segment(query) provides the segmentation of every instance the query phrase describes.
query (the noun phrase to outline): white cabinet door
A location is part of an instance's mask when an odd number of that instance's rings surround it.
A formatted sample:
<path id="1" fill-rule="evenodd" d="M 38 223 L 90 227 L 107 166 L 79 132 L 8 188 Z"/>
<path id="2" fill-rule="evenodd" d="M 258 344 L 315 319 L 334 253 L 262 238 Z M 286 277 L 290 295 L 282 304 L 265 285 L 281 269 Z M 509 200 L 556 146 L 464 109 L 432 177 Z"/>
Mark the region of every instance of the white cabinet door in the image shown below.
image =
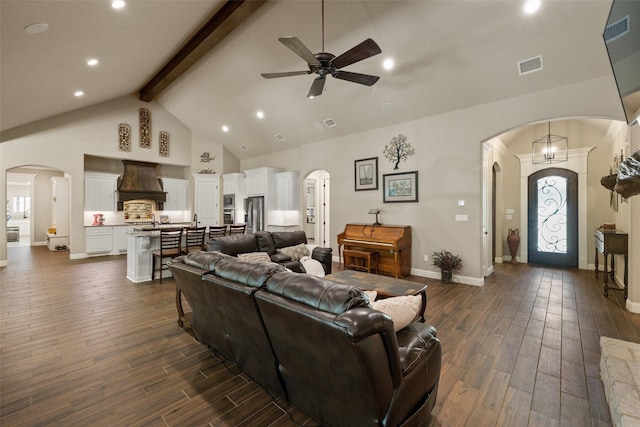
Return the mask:
<path id="1" fill-rule="evenodd" d="M 183 211 L 187 209 L 187 192 L 188 184 L 187 180 L 162 178 L 164 191 L 167 192 L 166 199 L 164 206 L 164 211 Z"/>
<path id="2" fill-rule="evenodd" d="M 299 190 L 298 181 L 299 172 L 292 171 L 284 172 L 276 173 L 276 210 L 298 210 L 298 194 Z"/>
<path id="3" fill-rule="evenodd" d="M 113 251 L 119 253 L 126 253 L 127 249 L 127 243 L 128 237 L 127 233 L 129 226 L 113 226 Z"/>
<path id="4" fill-rule="evenodd" d="M 266 174 L 247 174 L 245 184 L 246 182 L 246 193 L 248 197 L 257 196 L 264 196 L 266 184 L 267 176 Z"/>
<path id="5" fill-rule="evenodd" d="M 117 181 L 118 175 L 101 173 L 85 173 L 85 211 L 109 212 L 117 210 Z"/>
<path id="6" fill-rule="evenodd" d="M 109 226 L 98 226 L 94 227 L 85 227 L 85 250 L 87 254 L 108 253 L 113 250 L 113 227 Z"/>
<path id="7" fill-rule="evenodd" d="M 195 211 L 198 221 L 198 226 L 203 226 L 220 225 L 220 176 L 215 174 L 194 174 L 195 186 Z"/>

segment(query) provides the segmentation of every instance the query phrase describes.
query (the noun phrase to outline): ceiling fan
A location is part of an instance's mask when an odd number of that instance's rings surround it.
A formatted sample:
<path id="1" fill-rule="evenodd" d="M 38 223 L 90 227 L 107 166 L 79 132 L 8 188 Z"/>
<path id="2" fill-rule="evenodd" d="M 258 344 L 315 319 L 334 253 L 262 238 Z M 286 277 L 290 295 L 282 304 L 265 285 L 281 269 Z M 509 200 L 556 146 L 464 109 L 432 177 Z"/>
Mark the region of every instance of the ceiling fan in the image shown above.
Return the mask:
<path id="1" fill-rule="evenodd" d="M 371 86 L 379 80 L 379 76 L 343 71 L 342 68 L 381 53 L 380 47 L 370 38 L 366 40 L 338 56 L 324 51 L 324 0 L 322 0 L 322 52 L 314 54 L 296 37 L 279 37 L 279 41 L 307 62 L 309 70 L 273 73 L 262 73 L 261 76 L 268 79 L 318 73 L 306 97 L 314 97 L 322 94 L 327 74 L 340 79 L 364 85 Z"/>

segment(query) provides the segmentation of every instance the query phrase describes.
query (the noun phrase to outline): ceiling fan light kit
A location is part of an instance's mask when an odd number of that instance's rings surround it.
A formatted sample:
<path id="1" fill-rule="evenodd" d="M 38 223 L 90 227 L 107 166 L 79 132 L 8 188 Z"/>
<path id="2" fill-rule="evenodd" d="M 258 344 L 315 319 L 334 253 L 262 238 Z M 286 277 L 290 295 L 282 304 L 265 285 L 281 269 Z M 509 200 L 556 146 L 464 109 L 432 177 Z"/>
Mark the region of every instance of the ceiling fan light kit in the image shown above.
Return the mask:
<path id="1" fill-rule="evenodd" d="M 376 55 L 382 52 L 376 42 L 369 38 L 338 56 L 324 51 L 324 0 L 322 0 L 322 52 L 314 54 L 296 37 L 279 37 L 279 41 L 307 62 L 309 70 L 271 73 L 261 73 L 262 77 L 269 79 L 311 74 L 313 73 L 318 75 L 313 82 L 306 97 L 314 97 L 322 94 L 326 80 L 326 76 L 330 75 L 335 78 L 372 87 L 379 80 L 379 76 L 343 71 L 342 68 Z"/>

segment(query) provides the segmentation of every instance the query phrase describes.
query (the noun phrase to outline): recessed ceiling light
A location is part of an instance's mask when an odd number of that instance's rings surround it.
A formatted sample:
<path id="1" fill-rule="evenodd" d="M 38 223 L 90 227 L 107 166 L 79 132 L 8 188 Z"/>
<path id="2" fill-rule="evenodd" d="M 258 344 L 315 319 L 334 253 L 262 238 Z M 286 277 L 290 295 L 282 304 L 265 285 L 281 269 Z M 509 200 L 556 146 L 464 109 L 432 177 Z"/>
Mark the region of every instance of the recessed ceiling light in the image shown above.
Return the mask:
<path id="1" fill-rule="evenodd" d="M 117 9 L 119 9 L 124 8 L 125 4 L 126 4 L 124 0 L 113 0 L 111 4 L 112 8 Z"/>
<path id="2" fill-rule="evenodd" d="M 395 64 L 394 60 L 392 58 L 388 58 L 384 60 L 383 64 L 383 68 L 386 70 L 390 70 L 394 68 Z"/>
<path id="3" fill-rule="evenodd" d="M 314 99 L 314 96 L 308 96 L 308 99 Z"/>
<path id="4" fill-rule="evenodd" d="M 31 34 L 35 34 L 44 32 L 48 30 L 49 29 L 49 25 L 45 23 L 34 23 L 24 27 L 24 31 Z"/>
<path id="5" fill-rule="evenodd" d="M 84 92 L 80 90 L 76 91 L 74 93 L 75 98 L 76 97 L 82 97 L 84 94 Z"/>
<path id="6" fill-rule="evenodd" d="M 264 113 L 261 111 L 257 111 L 256 114 L 257 118 L 261 119 L 264 118 Z"/>
<path id="7" fill-rule="evenodd" d="M 97 65 L 99 61 L 97 59 L 93 58 L 92 58 L 88 60 L 87 61 L 87 65 L 91 66 L 95 66 Z"/>
<path id="8" fill-rule="evenodd" d="M 539 10 L 539 9 L 541 5 L 541 1 L 539 0 L 527 0 L 524 5 L 523 9 L 526 14 L 532 14 Z"/>
<path id="9" fill-rule="evenodd" d="M 221 128 L 222 131 L 226 133 L 227 132 L 229 132 L 229 127 L 227 125 L 223 125 Z"/>

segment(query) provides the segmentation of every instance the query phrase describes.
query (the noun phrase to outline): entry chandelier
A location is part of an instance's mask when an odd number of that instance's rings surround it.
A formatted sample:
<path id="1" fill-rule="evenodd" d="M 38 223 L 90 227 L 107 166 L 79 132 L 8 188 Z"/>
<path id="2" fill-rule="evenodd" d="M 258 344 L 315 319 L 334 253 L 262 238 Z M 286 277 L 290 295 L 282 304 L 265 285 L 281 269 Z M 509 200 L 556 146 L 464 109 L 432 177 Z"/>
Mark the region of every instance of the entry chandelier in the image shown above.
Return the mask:
<path id="1" fill-rule="evenodd" d="M 568 157 L 568 138 L 563 136 L 555 135 L 551 134 L 550 129 L 550 122 L 548 122 L 548 133 L 547 135 L 532 142 L 532 164 L 555 163 L 559 163 L 567 161 Z"/>

